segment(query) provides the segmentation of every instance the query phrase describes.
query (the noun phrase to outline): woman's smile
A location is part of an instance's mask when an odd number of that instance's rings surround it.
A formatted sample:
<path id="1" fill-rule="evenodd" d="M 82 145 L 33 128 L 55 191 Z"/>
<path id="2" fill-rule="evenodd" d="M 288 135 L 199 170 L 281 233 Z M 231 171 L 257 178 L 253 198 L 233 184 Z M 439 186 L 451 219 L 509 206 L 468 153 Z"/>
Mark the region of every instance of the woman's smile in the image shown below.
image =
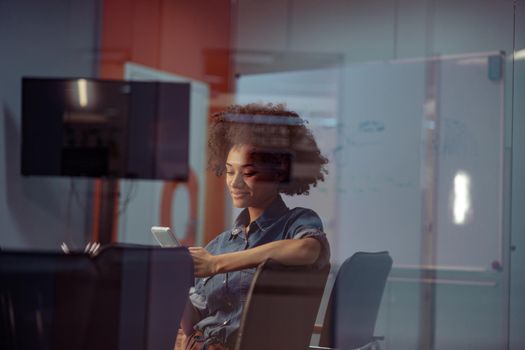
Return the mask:
<path id="1" fill-rule="evenodd" d="M 232 191 L 231 194 L 231 196 L 235 199 L 239 199 L 249 195 L 249 193 L 247 192 Z"/>

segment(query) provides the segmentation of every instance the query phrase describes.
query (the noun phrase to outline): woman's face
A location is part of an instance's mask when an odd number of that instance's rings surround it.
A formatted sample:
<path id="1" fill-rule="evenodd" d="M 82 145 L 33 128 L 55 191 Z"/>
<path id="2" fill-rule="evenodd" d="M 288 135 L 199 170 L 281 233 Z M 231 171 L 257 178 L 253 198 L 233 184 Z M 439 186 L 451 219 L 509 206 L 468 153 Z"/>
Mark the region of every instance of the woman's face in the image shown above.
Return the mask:
<path id="1" fill-rule="evenodd" d="M 249 207 L 256 208 L 264 208 L 271 203 L 278 193 L 279 177 L 275 171 L 270 171 L 259 165 L 254 162 L 251 155 L 255 149 L 250 145 L 236 145 L 230 150 L 226 161 L 226 181 L 234 206 L 238 208 L 245 208 Z"/>

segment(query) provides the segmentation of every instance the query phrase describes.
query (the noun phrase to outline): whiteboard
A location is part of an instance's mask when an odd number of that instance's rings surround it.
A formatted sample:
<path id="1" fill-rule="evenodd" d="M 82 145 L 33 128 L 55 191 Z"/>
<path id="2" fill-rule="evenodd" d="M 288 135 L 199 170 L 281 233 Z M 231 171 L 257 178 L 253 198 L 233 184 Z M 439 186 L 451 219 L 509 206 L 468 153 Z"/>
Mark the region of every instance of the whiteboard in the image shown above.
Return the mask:
<path id="1" fill-rule="evenodd" d="M 435 267 L 466 270 L 489 270 L 494 261 L 501 262 L 503 175 L 503 80 L 501 76 L 495 76 L 489 61 L 500 54 L 475 54 L 471 55 L 414 60 L 357 64 L 345 67 L 340 153 L 337 158 L 340 183 L 338 202 L 339 231 L 337 236 L 336 259 L 343 259 L 356 251 L 389 250 L 397 267 L 419 267 L 421 263 L 422 225 L 424 221 L 423 196 L 429 173 L 425 166 L 425 143 L 424 130 L 434 127 L 437 138 L 433 143 L 436 195 L 435 226 Z M 428 90 L 426 71 L 430 59 L 437 68 L 435 101 L 430 106 L 424 94 Z M 436 109 L 438 123 L 429 123 L 425 118 L 425 108 Z"/>
<path id="2" fill-rule="evenodd" d="M 433 268 L 478 271 L 490 270 L 494 261 L 501 261 L 502 252 L 503 172 L 505 166 L 503 152 L 503 78 L 492 76 L 489 61 L 495 57 L 501 57 L 499 53 L 481 53 L 464 55 L 355 64 L 340 67 L 259 74 L 241 76 L 237 82 L 237 102 L 286 102 L 290 109 L 298 111 L 310 124 L 323 153 L 330 159 L 328 180 L 313 191 L 309 197 L 285 197 L 287 205 L 309 207 L 317 211 L 323 220 L 332 248 L 332 263 L 337 265 L 357 251 L 389 251 L 397 268 L 420 268 L 423 264 L 422 256 L 424 211 L 424 194 L 427 189 L 426 148 L 428 140 L 424 137 L 429 128 L 434 128 L 436 137 L 434 144 L 435 228 Z M 431 63 L 437 70 L 435 83 L 428 82 L 427 71 Z M 436 110 L 438 122 L 431 124 L 425 114 L 430 110 Z M 463 206 L 463 222 L 458 222 L 458 203 Z M 435 87 L 434 99 L 429 101 L 426 92 Z M 463 198 L 455 184 L 463 181 Z M 232 221 L 239 211 L 232 210 Z M 465 208 L 466 198 L 471 207 Z"/>

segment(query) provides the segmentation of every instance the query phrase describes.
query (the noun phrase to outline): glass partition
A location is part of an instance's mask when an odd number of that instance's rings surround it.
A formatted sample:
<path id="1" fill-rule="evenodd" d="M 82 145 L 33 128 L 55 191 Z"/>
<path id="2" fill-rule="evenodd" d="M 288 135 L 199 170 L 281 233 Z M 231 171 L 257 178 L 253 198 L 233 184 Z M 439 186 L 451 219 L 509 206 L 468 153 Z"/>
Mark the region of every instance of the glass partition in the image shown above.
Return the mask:
<path id="1" fill-rule="evenodd" d="M 270 193 L 304 193 L 285 186 L 322 163 L 310 139 L 284 153 L 271 147 L 290 140 L 291 126 L 308 127 L 327 165 L 307 195 L 281 195 L 286 206 L 309 216 L 309 221 L 283 224 L 280 238 L 317 238 L 326 257 L 325 233 L 330 249 L 330 270 L 318 269 L 329 274 L 308 276 L 325 287 L 304 288 L 304 281 L 279 277 L 279 284 L 268 284 L 274 274 L 256 269 L 256 264 L 197 276 L 194 288 L 235 291 L 219 295 L 219 314 L 236 307 L 236 317 L 215 320 L 214 333 L 201 324 L 202 341 L 220 342 L 228 328 L 235 339 L 244 323 L 243 312 L 252 295 L 263 307 L 264 321 L 277 326 L 298 301 L 321 302 L 315 323 L 301 331 L 297 323 L 306 322 L 299 310 L 294 322 L 281 326 L 293 339 L 306 331 L 310 344 L 342 348 L 364 346 L 354 339 L 344 345 L 357 331 L 384 350 L 479 349 L 525 349 L 525 270 L 525 215 L 525 156 L 525 3 L 520 1 L 294 0 L 181 1 L 139 0 L 130 3 L 114 0 L 43 4 L 34 0 L 21 3 L 0 1 L 0 42 L 3 63 L 0 67 L 0 194 L 1 250 L 51 250 L 60 258 L 62 253 L 97 253 L 98 243 L 156 245 L 150 231 L 151 226 L 169 226 L 184 246 L 205 246 L 217 257 L 233 250 L 254 248 L 249 236 L 258 227 L 238 219 L 245 207 L 259 209 L 240 201 L 247 194 L 232 187 L 232 164 L 210 151 L 208 136 L 215 117 L 233 104 L 283 104 L 289 115 L 277 124 L 272 114 L 262 119 L 248 113 L 225 113 L 222 121 L 254 120 L 276 133 L 263 140 L 268 147 L 250 153 L 269 176 L 262 181 Z M 190 83 L 189 177 L 187 181 L 27 177 L 21 174 L 22 115 L 21 82 L 23 77 L 186 82 Z M 272 318 L 271 298 L 279 298 L 281 320 Z M 239 136 L 243 145 L 254 143 L 259 131 L 249 135 Z M 216 238 L 230 235 L 223 250 L 215 250 Z M 125 141 L 139 151 L 144 144 L 140 137 Z M 177 321 L 169 335 L 182 341 Z M 126 281 L 130 290 L 136 274 L 127 270 Z M 277 268 L 276 276 L 286 275 L 270 261 L 263 268 Z M 228 244 L 241 236 L 247 241 L 234 247 Z M 178 142 L 177 137 L 163 132 L 166 142 Z M 39 316 L 32 309 L 29 319 L 37 325 Z M 8 310 L 5 293 L 0 298 L 3 310 Z M 359 314 L 364 316 L 358 322 L 345 317 Z M 261 275 L 262 287 L 250 286 Z M 11 324 L 5 311 L 1 322 Z M 261 340 L 271 337 L 261 330 Z M 269 226 L 260 225 L 260 236 Z M 123 290 L 123 300 L 132 295 Z"/>
<path id="2" fill-rule="evenodd" d="M 323 219 L 332 250 L 332 271 L 317 321 L 322 321 L 330 289 L 344 260 L 359 251 L 390 251 L 393 261 L 376 324 L 376 334 L 386 336 L 380 345 L 385 349 L 431 349 L 504 348 L 508 345 L 509 292 L 511 267 L 509 210 L 513 192 L 510 187 L 513 169 L 512 141 L 513 100 L 517 101 L 514 88 L 514 5 L 485 1 L 472 11 L 466 2 L 425 2 L 419 3 L 353 2 L 277 1 L 264 4 L 241 0 L 236 9 L 237 20 L 235 65 L 237 75 L 236 102 L 282 102 L 308 120 L 325 154 L 331 161 L 327 181 L 311 191 L 310 196 L 285 198 L 288 205 L 314 208 Z M 274 22 L 253 26 L 250 21 L 257 12 L 272 16 Z M 314 58 L 320 54 L 335 57 L 328 68 Z M 232 210 L 232 222 L 240 211 Z M 311 344 L 319 344 L 315 334 Z"/>

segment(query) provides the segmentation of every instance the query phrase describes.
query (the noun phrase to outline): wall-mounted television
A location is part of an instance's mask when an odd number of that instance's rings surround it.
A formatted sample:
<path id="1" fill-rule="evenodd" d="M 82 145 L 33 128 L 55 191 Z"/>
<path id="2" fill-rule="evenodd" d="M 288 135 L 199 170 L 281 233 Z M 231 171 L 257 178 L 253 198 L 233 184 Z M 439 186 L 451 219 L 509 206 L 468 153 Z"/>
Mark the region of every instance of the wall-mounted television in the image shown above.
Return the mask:
<path id="1" fill-rule="evenodd" d="M 190 83 L 146 82 L 72 78 L 22 78 L 22 174 L 42 176 L 72 176 L 177 180 L 185 181 L 188 177 L 189 145 Z"/>

